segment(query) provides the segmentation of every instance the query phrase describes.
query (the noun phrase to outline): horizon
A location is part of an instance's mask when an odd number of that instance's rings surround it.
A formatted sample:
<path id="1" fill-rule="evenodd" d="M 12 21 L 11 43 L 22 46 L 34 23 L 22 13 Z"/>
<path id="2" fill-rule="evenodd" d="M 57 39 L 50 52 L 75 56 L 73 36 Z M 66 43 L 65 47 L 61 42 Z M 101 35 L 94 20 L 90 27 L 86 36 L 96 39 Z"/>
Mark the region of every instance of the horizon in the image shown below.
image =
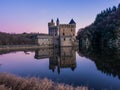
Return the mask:
<path id="1" fill-rule="evenodd" d="M 77 1 L 69 0 L 70 1 L 66 0 L 67 1 L 61 0 L 51 0 L 51 2 L 48 0 L 16 0 L 10 0 L 12 1 L 6 0 L 0 0 L 0 13 L 1 11 L 0 18 L 0 32 L 15 33 L 25 33 L 23 32 L 30 33 L 43 33 L 47 34 L 48 32 L 48 22 L 50 22 L 52 18 L 53 19 L 55 23 L 58 17 L 60 21 L 60 24 L 68 24 L 72 18 L 74 19 L 77 25 L 76 31 L 77 33 L 78 29 L 83 28 L 89 25 L 95 21 L 96 15 L 107 8 L 111 7 L 116 6 L 120 3 L 119 0 L 103 0 L 105 1 L 99 0 L 90 0 L 92 1 L 86 0 Z"/>

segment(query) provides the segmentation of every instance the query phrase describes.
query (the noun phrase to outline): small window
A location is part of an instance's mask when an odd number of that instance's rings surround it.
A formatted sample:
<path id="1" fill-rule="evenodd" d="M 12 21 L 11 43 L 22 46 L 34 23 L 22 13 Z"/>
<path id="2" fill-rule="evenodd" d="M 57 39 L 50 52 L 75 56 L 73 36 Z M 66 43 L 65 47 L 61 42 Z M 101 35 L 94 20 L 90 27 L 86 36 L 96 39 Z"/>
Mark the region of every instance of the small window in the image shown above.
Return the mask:
<path id="1" fill-rule="evenodd" d="M 65 37 L 64 40 L 65 42 Z"/>
<path id="2" fill-rule="evenodd" d="M 63 35 L 65 35 L 64 32 Z"/>

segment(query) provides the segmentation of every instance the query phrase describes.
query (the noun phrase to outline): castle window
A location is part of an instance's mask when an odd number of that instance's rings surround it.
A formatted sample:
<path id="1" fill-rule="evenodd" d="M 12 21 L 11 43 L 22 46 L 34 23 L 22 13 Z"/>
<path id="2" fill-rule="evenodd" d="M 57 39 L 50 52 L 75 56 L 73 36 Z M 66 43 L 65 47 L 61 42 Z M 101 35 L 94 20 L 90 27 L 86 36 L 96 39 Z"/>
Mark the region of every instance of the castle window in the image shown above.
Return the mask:
<path id="1" fill-rule="evenodd" d="M 65 35 L 63 32 L 63 37 Z"/>
<path id="2" fill-rule="evenodd" d="M 64 40 L 65 42 L 65 37 Z"/>

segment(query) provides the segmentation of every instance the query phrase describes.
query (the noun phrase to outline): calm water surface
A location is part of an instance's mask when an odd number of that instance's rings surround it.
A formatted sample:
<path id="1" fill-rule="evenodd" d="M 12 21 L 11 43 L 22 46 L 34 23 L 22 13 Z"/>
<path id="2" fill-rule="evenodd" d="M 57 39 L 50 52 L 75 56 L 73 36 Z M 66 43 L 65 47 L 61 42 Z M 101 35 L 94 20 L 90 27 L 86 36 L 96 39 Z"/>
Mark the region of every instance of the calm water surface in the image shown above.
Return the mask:
<path id="1" fill-rule="evenodd" d="M 94 88 L 96 90 L 100 90 L 105 88 L 108 90 L 120 90 L 120 58 L 118 54 L 117 55 L 112 53 L 108 55 L 109 54 L 97 54 L 97 55 L 92 51 L 81 50 L 75 49 L 71 47 L 64 47 L 66 48 L 54 49 L 43 49 L 30 51 L 26 51 L 6 52 L 1 52 L 0 57 L 0 72 L 6 72 L 11 73 L 22 76 L 23 77 L 29 76 L 30 77 L 35 76 L 33 77 L 48 78 L 56 82 L 59 82 L 69 84 L 74 86 L 78 86 L 80 85 L 85 86 L 90 88 Z M 112 57 L 109 56 L 112 54 Z"/>

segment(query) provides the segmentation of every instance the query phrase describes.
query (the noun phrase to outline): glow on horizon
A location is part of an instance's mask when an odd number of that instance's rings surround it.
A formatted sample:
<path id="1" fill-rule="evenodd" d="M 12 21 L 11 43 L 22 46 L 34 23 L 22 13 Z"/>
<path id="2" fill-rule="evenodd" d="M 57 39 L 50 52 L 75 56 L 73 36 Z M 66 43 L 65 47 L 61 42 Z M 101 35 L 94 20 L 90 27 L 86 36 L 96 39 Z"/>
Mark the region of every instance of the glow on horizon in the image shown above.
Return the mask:
<path id="1" fill-rule="evenodd" d="M 89 25 L 93 22 L 94 22 L 96 15 L 105 9 L 111 7 L 115 5 L 116 6 L 119 4 L 120 0 L 75 0 L 77 1 L 73 0 L 37 0 L 0 0 L 0 13 L 1 11 L 0 18 L 0 31 L 5 32 L 14 33 L 33 32 L 47 33 L 48 31 L 48 27 L 47 25 L 49 21 L 53 18 L 55 21 L 57 17 L 60 19 L 60 23 L 69 23 L 69 21 L 73 18 L 77 24 L 77 31 L 79 28 L 83 28 L 88 25 Z"/>

